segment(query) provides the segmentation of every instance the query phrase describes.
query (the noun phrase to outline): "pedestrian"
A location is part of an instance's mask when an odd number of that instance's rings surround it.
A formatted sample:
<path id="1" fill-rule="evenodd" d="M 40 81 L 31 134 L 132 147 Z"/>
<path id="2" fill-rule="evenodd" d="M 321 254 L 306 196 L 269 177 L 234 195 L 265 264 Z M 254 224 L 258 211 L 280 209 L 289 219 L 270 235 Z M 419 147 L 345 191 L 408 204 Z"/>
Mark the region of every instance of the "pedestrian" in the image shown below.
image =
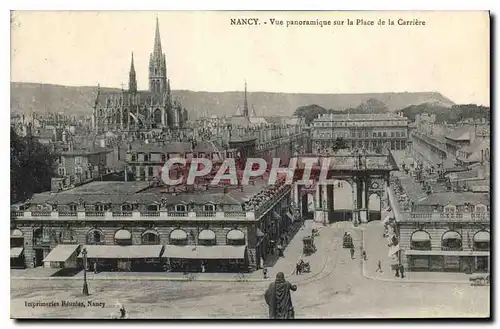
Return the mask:
<path id="1" fill-rule="evenodd" d="M 93 265 L 94 274 L 97 274 L 98 273 L 97 266 L 97 262 L 94 262 Z"/>
<path id="2" fill-rule="evenodd" d="M 366 251 L 364 249 L 362 252 L 362 257 L 365 262 L 367 259 Z"/>
<path id="3" fill-rule="evenodd" d="M 296 275 L 299 275 L 301 272 L 300 264 L 298 262 L 296 265 Z"/>
<path id="4" fill-rule="evenodd" d="M 381 262 L 380 259 L 377 264 L 377 267 L 376 272 L 380 272 L 383 273 Z"/>
<path id="5" fill-rule="evenodd" d="M 401 278 L 403 279 L 405 277 L 404 274 L 404 266 L 402 264 L 399 266 L 400 270 Z"/>
<path id="6" fill-rule="evenodd" d="M 267 268 L 264 267 L 263 270 L 263 278 L 266 279 L 268 278 L 267 273 L 268 273 Z"/>
<path id="7" fill-rule="evenodd" d="M 350 250 L 351 259 L 356 259 L 354 257 L 355 251 L 354 247 L 351 247 Z"/>
<path id="8" fill-rule="evenodd" d="M 127 312 L 124 306 L 122 305 L 120 309 L 120 319 L 125 319 L 127 316 Z"/>
<path id="9" fill-rule="evenodd" d="M 201 272 L 204 273 L 205 273 L 206 267 L 205 266 L 205 262 L 202 262 L 201 265 Z"/>

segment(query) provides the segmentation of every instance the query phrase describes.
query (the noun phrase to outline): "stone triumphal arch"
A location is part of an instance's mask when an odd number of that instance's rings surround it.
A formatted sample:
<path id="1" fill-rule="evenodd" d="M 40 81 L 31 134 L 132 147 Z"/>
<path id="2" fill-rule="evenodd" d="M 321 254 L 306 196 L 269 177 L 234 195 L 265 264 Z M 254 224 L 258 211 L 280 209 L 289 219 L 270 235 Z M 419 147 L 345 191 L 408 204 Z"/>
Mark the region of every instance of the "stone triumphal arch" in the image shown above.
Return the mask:
<path id="1" fill-rule="evenodd" d="M 369 213 L 370 197 L 376 197 L 380 203 L 379 212 L 388 205 L 387 189 L 389 182 L 390 171 L 399 170 L 396 162 L 390 152 L 376 153 L 348 151 L 326 154 L 305 154 L 297 156 L 297 164 L 294 174 L 294 202 L 298 207 L 304 217 L 308 208 L 307 195 L 313 193 L 314 197 L 314 220 L 320 222 L 332 222 L 340 220 L 349 220 L 356 224 L 367 222 L 374 219 L 380 219 L 380 214 Z M 348 184 L 352 187 L 351 197 L 352 201 L 352 209 L 340 219 L 334 206 L 336 197 L 346 197 L 344 190 L 340 188 L 342 184 Z M 301 184 L 306 166 L 306 158 L 318 160 L 312 167 L 310 177 L 313 184 Z M 327 183 L 321 175 L 322 168 L 328 172 L 326 176 Z"/>

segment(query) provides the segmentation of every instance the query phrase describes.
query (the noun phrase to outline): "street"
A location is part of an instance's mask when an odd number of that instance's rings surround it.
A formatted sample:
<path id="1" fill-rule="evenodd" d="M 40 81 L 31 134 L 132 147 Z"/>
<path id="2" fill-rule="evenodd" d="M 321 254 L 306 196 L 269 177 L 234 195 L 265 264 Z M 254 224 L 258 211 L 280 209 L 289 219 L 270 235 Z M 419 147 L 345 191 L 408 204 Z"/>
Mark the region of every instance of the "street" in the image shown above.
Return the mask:
<path id="1" fill-rule="evenodd" d="M 363 276 L 359 250 L 361 231 L 352 227 L 351 223 L 344 222 L 321 228 L 315 243 L 319 250 L 310 258 L 313 276 L 290 275 L 294 263 L 301 253 L 301 243 L 291 243 L 290 247 L 298 250 L 288 250 L 286 254 L 297 255 L 294 259 L 280 259 L 290 263 L 290 272 L 286 274 L 288 280 L 298 285 L 298 290 L 292 294 L 297 318 L 361 318 L 374 317 L 393 318 L 416 317 L 485 317 L 489 315 L 489 287 L 475 287 L 465 284 L 387 282 L 368 279 Z M 124 305 L 130 318 L 267 318 L 267 308 L 263 296 L 269 282 L 226 282 L 130 281 L 124 280 L 89 280 L 90 297 L 81 297 L 82 282 L 78 280 L 32 280 L 12 279 L 11 284 L 11 316 L 17 318 L 29 317 L 46 318 L 109 318 L 118 316 L 119 303 Z M 105 304 L 104 306 L 70 307 L 28 307 L 26 302 L 71 302 L 89 300 Z M 348 249 L 342 249 L 341 239 L 346 229 L 352 233 L 356 247 L 356 259 L 351 260 Z M 276 276 L 270 269 L 271 275 Z"/>

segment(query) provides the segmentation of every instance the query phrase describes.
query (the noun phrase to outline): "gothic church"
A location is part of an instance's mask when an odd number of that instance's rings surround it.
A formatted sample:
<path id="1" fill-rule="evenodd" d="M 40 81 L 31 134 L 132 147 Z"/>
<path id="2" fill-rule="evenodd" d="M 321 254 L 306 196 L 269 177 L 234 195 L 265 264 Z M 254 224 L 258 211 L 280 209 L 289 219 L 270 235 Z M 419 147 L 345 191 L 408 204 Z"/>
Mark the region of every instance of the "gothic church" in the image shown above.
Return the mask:
<path id="1" fill-rule="evenodd" d="M 182 128 L 187 120 L 187 110 L 182 108 L 179 102 L 172 100 L 170 85 L 170 81 L 167 77 L 166 57 L 162 50 L 158 20 L 157 18 L 153 52 L 150 56 L 149 65 L 149 91 L 138 91 L 133 54 L 132 54 L 128 89 L 120 92 L 107 92 L 101 91 L 99 86 L 93 109 L 92 122 L 92 129 L 98 133 L 110 131 L 144 131 L 156 128 L 164 130 Z"/>

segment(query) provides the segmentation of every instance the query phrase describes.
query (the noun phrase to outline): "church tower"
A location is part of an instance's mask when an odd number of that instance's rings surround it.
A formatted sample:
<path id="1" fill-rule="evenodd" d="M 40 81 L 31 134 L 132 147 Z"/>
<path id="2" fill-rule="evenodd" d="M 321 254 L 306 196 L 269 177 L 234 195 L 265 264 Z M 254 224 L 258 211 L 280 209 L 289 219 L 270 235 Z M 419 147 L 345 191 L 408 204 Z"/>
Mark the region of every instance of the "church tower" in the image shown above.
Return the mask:
<path id="1" fill-rule="evenodd" d="M 161 41 L 159 29 L 158 17 L 156 20 L 156 26 L 153 52 L 150 56 L 149 67 L 149 91 L 155 93 L 160 94 L 164 94 L 167 89 L 167 82 L 166 59 L 165 54 L 162 53 Z"/>
<path id="2" fill-rule="evenodd" d="M 249 115 L 248 103 L 247 96 L 247 84 L 245 79 L 245 83 L 244 100 L 244 106 L 242 115 L 245 117 L 248 117 Z"/>
<path id="3" fill-rule="evenodd" d="M 137 85 L 136 74 L 134 64 L 134 59 L 133 54 L 132 52 L 131 61 L 131 65 L 129 75 L 129 92 L 132 93 L 137 93 Z"/>

